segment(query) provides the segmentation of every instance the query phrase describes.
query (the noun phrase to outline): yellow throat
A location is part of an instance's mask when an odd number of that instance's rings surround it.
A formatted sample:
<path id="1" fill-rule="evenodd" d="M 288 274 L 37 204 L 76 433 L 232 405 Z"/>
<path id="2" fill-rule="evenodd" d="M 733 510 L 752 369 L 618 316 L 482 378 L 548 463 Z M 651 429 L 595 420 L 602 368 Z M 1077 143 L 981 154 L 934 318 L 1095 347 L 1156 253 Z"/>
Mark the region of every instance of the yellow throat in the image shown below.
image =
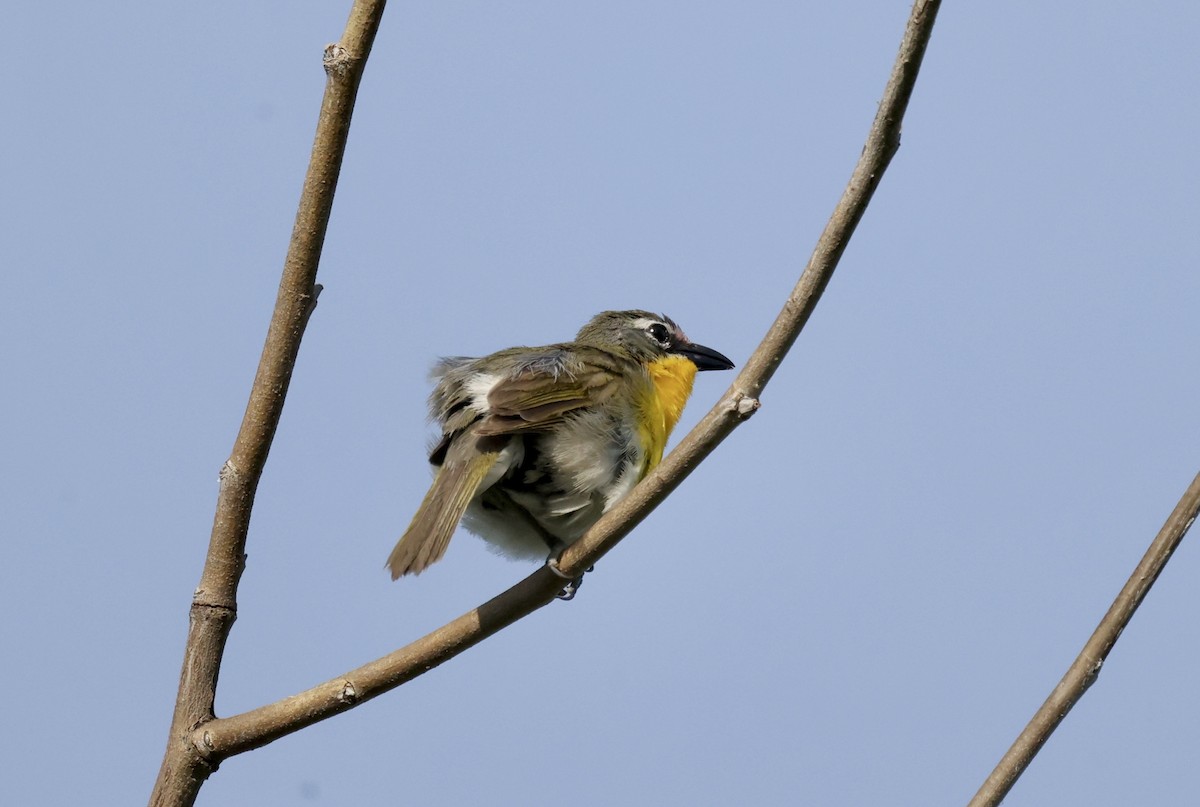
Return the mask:
<path id="1" fill-rule="evenodd" d="M 669 356 L 652 361 L 646 368 L 652 383 L 648 394 L 639 403 L 640 414 L 639 435 L 646 452 L 646 463 L 642 473 L 643 477 L 661 461 L 667 440 L 678 420 L 691 393 L 697 369 L 693 362 L 681 356 Z"/>

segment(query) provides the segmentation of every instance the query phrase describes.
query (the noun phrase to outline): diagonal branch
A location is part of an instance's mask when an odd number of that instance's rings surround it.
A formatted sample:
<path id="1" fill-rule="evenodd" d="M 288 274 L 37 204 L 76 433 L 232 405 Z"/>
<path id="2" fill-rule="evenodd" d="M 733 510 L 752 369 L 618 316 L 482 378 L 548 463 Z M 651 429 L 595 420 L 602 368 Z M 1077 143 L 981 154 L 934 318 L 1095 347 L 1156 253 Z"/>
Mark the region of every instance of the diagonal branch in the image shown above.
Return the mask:
<path id="1" fill-rule="evenodd" d="M 885 92 L 858 164 L 801 277 L 769 331 L 725 395 L 657 469 L 564 553 L 559 565 L 565 576 L 576 576 L 601 557 L 653 510 L 734 428 L 757 410 L 759 396 L 813 311 L 899 143 L 901 126 L 941 0 L 916 0 Z M 192 741 L 213 767 L 224 758 L 253 749 L 364 702 L 424 673 L 553 600 L 563 580 L 544 567 L 485 604 L 403 648 L 309 690 L 242 714 L 209 721 L 192 732 Z"/>
<path id="2" fill-rule="evenodd" d="M 190 612 L 190 623 L 177 699 L 162 765 L 150 801 L 151 805 L 192 805 L 201 784 L 215 768 L 190 742 L 190 732 L 213 717 L 213 705 L 225 644 L 237 612 L 236 591 L 244 569 L 245 543 L 255 494 L 280 417 L 302 336 L 320 290 L 315 280 L 360 79 L 385 5 L 385 0 L 355 0 L 342 40 L 326 49 L 324 62 L 327 82 L 310 161 L 272 317 L 243 420 L 230 456 L 221 470 L 219 492 L 208 552 Z"/>
<path id="3" fill-rule="evenodd" d="M 1114 645 L 1200 512 L 1200 474 L 1197 474 L 1100 623 L 1064 676 L 1003 757 L 970 802 L 968 807 L 994 807 L 1001 802 L 1053 732 L 1094 682 Z"/>

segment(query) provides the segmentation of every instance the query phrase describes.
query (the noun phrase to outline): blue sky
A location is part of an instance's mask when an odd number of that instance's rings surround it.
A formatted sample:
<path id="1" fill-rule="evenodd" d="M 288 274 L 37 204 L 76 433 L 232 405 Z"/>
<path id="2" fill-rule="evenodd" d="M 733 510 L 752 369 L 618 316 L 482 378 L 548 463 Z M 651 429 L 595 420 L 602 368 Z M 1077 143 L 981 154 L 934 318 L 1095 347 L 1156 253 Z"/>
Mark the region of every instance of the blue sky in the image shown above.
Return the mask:
<path id="1" fill-rule="evenodd" d="M 1200 175 L 1195 152 L 1198 6 L 1187 3 L 946 3 L 905 123 L 903 144 L 815 315 L 752 418 L 597 569 L 576 601 L 552 606 L 397 692 L 223 765 L 201 792 L 199 805 L 571 804 L 964 804 L 1075 656 L 1200 465 L 1197 443 Z M 254 512 L 239 608 L 221 679 L 217 711 L 227 715 L 291 694 L 390 651 L 476 605 L 529 572 L 463 533 L 429 573 L 392 584 L 382 564 L 426 488 L 425 374 L 436 357 L 562 340 L 602 308 L 665 310 L 696 339 L 743 363 L 790 290 L 859 153 L 909 11 L 906 1 L 849 3 L 391 3 L 363 83 L 319 277 L 326 289 L 311 323 Z M 7 707 L 0 803 L 136 804 L 148 795 L 162 751 L 221 468 L 240 420 L 272 304 L 323 88 L 321 49 L 340 35 L 349 4 L 215 3 L 183 8 L 134 1 L 116 6 L 14 4 L 0 13 L 10 37 L 2 205 L 7 262 L 0 325 L 9 393 L 2 398 L 7 562 L 0 565 Z M 1199 559 L 1187 539 L 1087 694 L 1014 790 L 1005 805 L 1192 803 L 1200 732 L 1194 682 Z M 730 376 L 704 374 L 680 428 L 687 429 L 719 396 Z"/>

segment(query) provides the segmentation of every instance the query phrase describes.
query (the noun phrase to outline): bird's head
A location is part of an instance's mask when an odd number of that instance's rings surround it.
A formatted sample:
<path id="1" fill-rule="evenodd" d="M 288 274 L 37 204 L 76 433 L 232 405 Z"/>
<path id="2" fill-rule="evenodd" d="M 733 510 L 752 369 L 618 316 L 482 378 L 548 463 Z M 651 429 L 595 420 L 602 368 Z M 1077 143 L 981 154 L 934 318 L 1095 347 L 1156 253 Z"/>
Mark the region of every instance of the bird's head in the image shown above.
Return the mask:
<path id="1" fill-rule="evenodd" d="M 577 337 L 578 342 L 607 347 L 618 347 L 643 363 L 649 363 L 668 356 L 680 356 L 692 362 L 698 370 L 726 370 L 734 367 L 733 362 L 716 350 L 691 341 L 677 324 L 668 316 L 640 310 L 602 312 L 591 319 L 580 331 Z"/>

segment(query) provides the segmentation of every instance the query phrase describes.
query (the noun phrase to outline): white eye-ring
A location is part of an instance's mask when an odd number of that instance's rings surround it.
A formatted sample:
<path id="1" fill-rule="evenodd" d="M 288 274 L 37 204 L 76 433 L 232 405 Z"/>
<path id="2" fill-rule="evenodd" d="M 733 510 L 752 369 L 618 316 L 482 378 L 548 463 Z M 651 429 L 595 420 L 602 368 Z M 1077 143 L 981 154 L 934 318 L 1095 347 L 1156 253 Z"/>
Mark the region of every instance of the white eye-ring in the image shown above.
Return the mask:
<path id="1" fill-rule="evenodd" d="M 661 322 L 653 322 L 646 327 L 646 332 L 661 346 L 666 347 L 670 345 L 671 341 L 671 334 L 669 328 Z"/>

